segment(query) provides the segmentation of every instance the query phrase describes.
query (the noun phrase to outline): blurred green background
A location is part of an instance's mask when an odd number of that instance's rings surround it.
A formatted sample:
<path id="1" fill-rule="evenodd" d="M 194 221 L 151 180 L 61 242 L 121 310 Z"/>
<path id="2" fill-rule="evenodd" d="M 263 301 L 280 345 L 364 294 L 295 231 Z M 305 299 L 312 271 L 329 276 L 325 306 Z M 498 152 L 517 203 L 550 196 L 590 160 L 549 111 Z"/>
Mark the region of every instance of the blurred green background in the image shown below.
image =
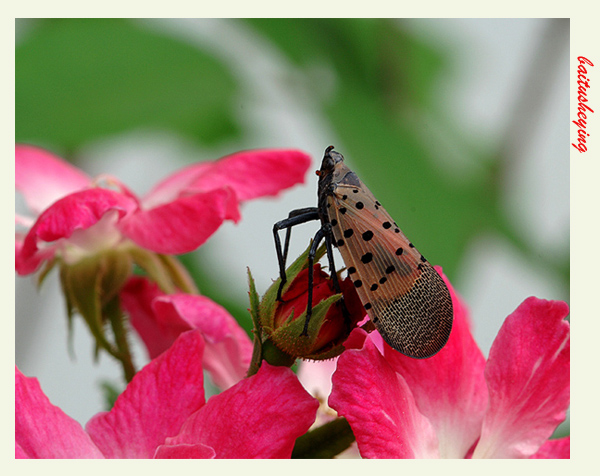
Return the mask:
<path id="1" fill-rule="evenodd" d="M 209 160 L 243 149 L 263 147 L 301 148 L 314 158 L 305 186 L 286 192 L 277 200 L 266 199 L 246 204 L 240 225 L 226 224 L 202 249 L 183 257 L 203 292 L 227 308 L 248 331 L 250 327 L 245 279 L 249 265 L 262 293 L 278 274 L 270 227 L 291 209 L 316 205 L 316 170 L 325 147 L 333 143 L 431 264 L 439 264 L 472 310 L 475 336 L 486 354 L 503 319 L 529 295 L 568 301 L 569 291 L 568 20 L 268 19 L 236 20 L 16 20 L 16 141 L 41 145 L 77 164 L 91 174 L 112 173 L 141 194 L 168 173 L 190 162 Z M 57 307 L 58 322 L 64 309 L 51 283 L 39 294 L 20 278 L 17 287 L 17 363 L 26 374 L 38 376 L 52 401 L 83 422 L 99 409 L 69 407 L 69 391 L 57 375 L 45 344 L 48 326 L 56 326 L 58 348 L 65 346 L 64 321 L 49 325 L 48 309 Z M 75 351 L 81 384 L 110 372 L 111 364 L 94 371 L 85 366 L 91 350 L 83 329 L 76 329 L 76 338 L 85 340 Z M 294 232 L 292 254 L 300 254 L 316 230 L 316 224 Z"/>

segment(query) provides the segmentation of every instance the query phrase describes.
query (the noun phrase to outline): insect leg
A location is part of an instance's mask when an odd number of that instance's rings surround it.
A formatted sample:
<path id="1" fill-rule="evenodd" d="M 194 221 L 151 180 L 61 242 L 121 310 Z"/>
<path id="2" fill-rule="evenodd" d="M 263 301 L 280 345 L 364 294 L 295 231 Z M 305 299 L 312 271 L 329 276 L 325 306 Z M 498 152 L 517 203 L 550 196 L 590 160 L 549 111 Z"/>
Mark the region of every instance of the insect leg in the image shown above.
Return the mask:
<path id="1" fill-rule="evenodd" d="M 317 213 L 315 220 L 319 219 L 318 212 L 316 207 L 308 207 L 306 208 L 296 209 L 289 212 L 288 219 L 293 217 L 305 215 L 310 214 Z M 284 243 L 283 258 L 284 264 L 286 263 L 289 246 L 290 239 L 291 235 L 291 227 L 286 228 L 285 245 Z"/>
<path id="2" fill-rule="evenodd" d="M 289 217 L 274 224 L 273 228 L 273 232 L 281 280 L 276 300 L 281 301 L 281 295 L 283 287 L 287 280 L 285 269 L 289 242 L 290 230 L 292 227 L 309 221 L 318 220 L 319 218 L 318 212 L 316 208 L 307 208 L 303 209 L 294 210 L 290 212 Z M 281 243 L 278 231 L 283 229 L 286 229 L 285 251 L 282 251 Z"/>
<path id="3" fill-rule="evenodd" d="M 337 293 L 342 293 L 337 274 L 337 270 L 335 266 L 333 254 L 333 235 L 331 231 L 331 223 L 326 223 L 322 228 L 325 232 L 325 242 L 329 266 L 330 270 L 330 274 L 334 288 Z M 347 326 L 350 326 L 350 315 L 345 303 L 343 294 L 339 302 Z"/>
<path id="4" fill-rule="evenodd" d="M 333 252 L 333 238 L 331 230 L 331 223 L 326 223 L 322 228 L 325 234 L 324 235 L 326 247 L 328 262 L 330 270 L 331 278 L 332 279 L 334 288 L 337 293 L 341 293 L 341 289 L 338 281 L 336 269 L 334 261 Z"/>
<path id="5" fill-rule="evenodd" d="M 312 314 L 313 281 L 314 269 L 314 260 L 318 247 L 320 243 L 326 235 L 324 228 L 320 228 L 314 236 L 308 255 L 308 267 L 309 271 L 308 276 L 308 298 L 306 314 L 303 331 L 300 335 L 304 336 L 308 336 L 308 324 Z"/>

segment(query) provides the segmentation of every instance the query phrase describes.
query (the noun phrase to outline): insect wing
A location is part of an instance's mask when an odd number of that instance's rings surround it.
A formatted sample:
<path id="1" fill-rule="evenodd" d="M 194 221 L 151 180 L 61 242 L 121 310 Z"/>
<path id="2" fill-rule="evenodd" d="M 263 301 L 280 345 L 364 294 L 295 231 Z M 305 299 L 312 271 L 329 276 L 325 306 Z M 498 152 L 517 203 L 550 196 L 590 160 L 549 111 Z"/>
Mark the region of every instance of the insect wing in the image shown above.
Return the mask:
<path id="1" fill-rule="evenodd" d="M 336 244 L 343 258 L 360 298 L 372 321 L 386 342 L 397 351 L 414 358 L 426 358 L 438 352 L 447 342 L 452 326 L 453 312 L 450 294 L 443 280 L 435 270 L 408 240 L 390 216 L 354 173 L 350 172 L 346 183 L 338 183 L 333 193 L 328 196 L 327 210 Z"/>

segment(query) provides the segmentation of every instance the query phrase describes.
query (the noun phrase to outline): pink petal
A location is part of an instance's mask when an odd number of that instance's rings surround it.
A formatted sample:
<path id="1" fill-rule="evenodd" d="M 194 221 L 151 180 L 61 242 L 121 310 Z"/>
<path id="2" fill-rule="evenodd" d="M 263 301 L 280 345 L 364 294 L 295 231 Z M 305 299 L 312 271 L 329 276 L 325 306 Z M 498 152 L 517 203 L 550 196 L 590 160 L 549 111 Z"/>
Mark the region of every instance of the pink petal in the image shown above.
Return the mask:
<path id="1" fill-rule="evenodd" d="M 158 322 L 165 328 L 172 326 L 181 326 L 186 323 L 190 328 L 199 329 L 204 337 L 206 343 L 203 361 L 204 368 L 209 372 L 214 383 L 221 389 L 227 389 L 245 377 L 252 357 L 253 346 L 248 336 L 226 309 L 204 296 L 181 294 L 163 296 L 154 301 L 154 307 Z"/>
<path id="2" fill-rule="evenodd" d="M 37 269 L 43 261 L 51 259 L 55 253 L 55 249 L 51 247 L 45 249 L 34 251 L 33 256 L 30 251 L 26 256 L 23 252 L 24 243 L 26 236 L 21 233 L 15 233 L 15 269 L 19 275 L 24 275 L 29 274 Z"/>
<path id="3" fill-rule="evenodd" d="M 15 459 L 29 459 L 29 457 L 23 448 L 17 443 L 15 443 Z"/>
<path id="4" fill-rule="evenodd" d="M 224 392 L 210 398 L 205 405 L 185 422 L 179 435 L 168 439 L 167 444 L 202 444 L 214 448 L 217 458 L 223 459 L 254 458 L 290 458 L 296 439 L 307 431 L 315 419 L 318 403 L 302 387 L 293 373 L 289 368 L 275 367 L 263 362 L 257 374 L 243 380 Z"/>
<path id="5" fill-rule="evenodd" d="M 164 295 L 157 284 L 141 277 L 131 277 L 120 292 L 121 304 L 129 316 L 130 323 L 142 339 L 147 349 L 149 357 L 153 359 L 157 357 L 170 347 L 181 333 L 192 328 L 185 323 L 174 323 L 170 325 L 158 321 L 152 304 L 154 299 Z"/>
<path id="6" fill-rule="evenodd" d="M 42 149 L 26 145 L 16 145 L 15 152 L 15 188 L 21 191 L 30 209 L 38 214 L 60 198 L 89 186 L 92 181 L 84 172 L 65 161 Z"/>
<path id="7" fill-rule="evenodd" d="M 481 438 L 473 454 L 473 458 L 526 458 L 535 453 L 550 436 L 558 424 L 564 420 L 570 397 L 570 324 L 564 319 L 569 311 L 567 304 L 560 301 L 550 301 L 529 297 L 505 321 L 492 346 L 485 372 L 490 394 L 490 405 L 484 420 Z"/>
<path id="8" fill-rule="evenodd" d="M 180 254 L 193 251 L 205 242 L 219 227 L 228 216 L 232 196 L 230 191 L 222 189 L 209 192 L 196 194 L 179 198 L 172 202 L 147 210 L 142 210 L 126 218 L 120 223 L 122 232 L 142 247 L 159 253 L 170 254 Z"/>
<path id="9" fill-rule="evenodd" d="M 63 198 L 56 202 L 43 212 L 25 237 L 19 255 L 16 259 L 16 267 L 19 274 L 28 274 L 36 270 L 42 260 L 51 258 L 55 251 L 51 245 L 39 249 L 40 241 L 50 244 L 60 239 L 69 239 L 75 231 L 87 229 L 99 222 L 107 212 L 114 211 L 121 217 L 132 210 L 137 206 L 133 200 L 113 191 L 96 188 L 74 193 Z"/>
<path id="10" fill-rule="evenodd" d="M 78 422 L 69 417 L 59 408 L 51 404 L 42 391 L 37 379 L 25 377 L 15 366 L 15 454 L 17 458 L 103 458 L 102 454 Z"/>
<path id="11" fill-rule="evenodd" d="M 488 392 L 484 376 L 485 359 L 473 338 L 469 327 L 468 312 L 462 301 L 455 293 L 448 279 L 442 274 L 452 298 L 454 313 L 454 322 L 448 343 L 442 350 L 432 357 L 422 360 L 409 358 L 394 350 L 386 344 L 384 353 L 390 365 L 405 379 L 413 394 L 419 411 L 428 418 L 435 430 L 439 441 L 441 458 L 464 458 L 468 451 L 478 439 L 488 400 Z"/>
<path id="12" fill-rule="evenodd" d="M 211 459 L 215 458 L 215 450 L 202 444 L 195 445 L 189 444 L 183 444 L 181 445 L 162 445 L 158 447 L 155 455 L 155 459 Z"/>
<path id="13" fill-rule="evenodd" d="M 547 440 L 534 455 L 531 456 L 531 459 L 570 459 L 570 437 L 563 437 L 565 438 Z"/>
<path id="14" fill-rule="evenodd" d="M 305 174 L 311 162 L 310 157 L 301 151 L 284 149 L 254 150 L 236 153 L 214 162 L 203 162 L 189 166 L 174 174 L 157 185 L 145 199 L 146 206 L 154 206 L 159 203 L 165 203 L 171 201 L 184 194 L 205 192 L 226 187 L 233 189 L 238 200 L 242 201 L 264 196 L 271 196 L 298 183 L 303 183 Z"/>
<path id="15" fill-rule="evenodd" d="M 332 388 L 332 377 L 337 365 L 337 357 L 333 359 L 322 361 L 303 361 L 299 364 L 297 374 L 299 381 L 308 392 L 319 401 L 319 408 L 317 414 L 316 420 L 312 426 L 314 428 L 322 426 L 324 424 L 337 418 L 337 412 L 330 408 L 327 402 Z M 354 447 L 354 454 L 358 457 L 358 450 Z"/>
<path id="16" fill-rule="evenodd" d="M 430 423 L 418 410 L 411 392 L 404 378 L 389 365 L 377 349 L 369 335 L 364 342 L 364 347 L 359 350 L 347 350 L 339 357 L 336 371 L 333 376 L 333 390 L 329 399 L 329 405 L 347 419 L 355 435 L 360 453 L 363 458 L 438 458 L 438 440 Z"/>
<path id="17" fill-rule="evenodd" d="M 199 329 L 205 341 L 203 365 L 210 374 L 213 381 L 219 388 L 226 389 L 238 382 L 246 375 L 252 354 L 252 343 L 245 332 L 231 315 L 224 308 L 205 296 L 182 294 L 164 295 L 156 285 L 143 278 L 131 278 L 121 293 L 122 304 L 129 314 L 132 325 L 141 336 L 148 349 L 150 357 L 154 358 L 171 346 L 179 334 L 191 329 Z"/>
<path id="18" fill-rule="evenodd" d="M 167 437 L 177 435 L 183 422 L 204 404 L 203 371 L 201 363 L 203 350 L 203 340 L 199 332 L 191 331 L 181 335 L 170 349 L 140 370 L 117 400 L 111 411 L 98 414 L 89 421 L 86 428 L 92 439 L 108 458 L 152 458 L 158 446 L 164 443 Z"/>
<path id="19" fill-rule="evenodd" d="M 337 366 L 337 358 L 324 361 L 303 361 L 299 364 L 297 373 L 299 380 L 307 391 L 312 395 L 321 400 L 325 401 L 331 392 L 332 386 L 332 376 Z"/>

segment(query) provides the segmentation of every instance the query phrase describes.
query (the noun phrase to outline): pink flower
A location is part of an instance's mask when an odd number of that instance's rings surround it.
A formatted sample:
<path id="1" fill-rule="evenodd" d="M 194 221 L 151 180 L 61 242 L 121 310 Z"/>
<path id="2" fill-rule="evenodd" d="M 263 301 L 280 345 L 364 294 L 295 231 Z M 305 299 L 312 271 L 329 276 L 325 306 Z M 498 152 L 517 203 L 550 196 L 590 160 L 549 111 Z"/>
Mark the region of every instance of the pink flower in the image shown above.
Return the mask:
<path id="1" fill-rule="evenodd" d="M 225 309 L 205 296 L 178 293 L 169 295 L 160 291 L 157 285 L 143 278 L 133 276 L 121 291 L 121 303 L 129 315 L 131 324 L 136 330 L 146 345 L 150 358 L 155 358 L 171 346 L 180 334 L 191 329 L 200 329 L 205 342 L 203 364 L 217 386 L 222 389 L 227 389 L 246 376 L 252 354 L 252 343 L 245 332 Z"/>
<path id="2" fill-rule="evenodd" d="M 355 330 L 346 343 L 347 351 L 340 356 L 333 380 L 333 390 L 328 404 L 348 420 L 355 434 L 361 455 L 370 458 L 569 458 L 569 438 L 548 440 L 559 423 L 565 418 L 570 396 L 570 338 L 569 323 L 563 319 L 568 315 L 568 306 L 563 302 L 528 298 L 506 319 L 493 344 L 487 362 L 472 337 L 465 308 L 447 280 L 455 309 L 453 329 L 448 344 L 435 356 L 422 360 L 408 358 L 390 348 L 374 333 L 368 336 L 363 330 Z"/>
<path id="3" fill-rule="evenodd" d="M 190 331 L 182 334 L 170 348 L 137 373 L 110 411 L 97 414 L 87 424 L 85 429 L 49 401 L 34 378 L 27 378 L 16 368 L 15 448 L 16 458 L 289 458 L 296 438 L 306 432 L 314 420 L 318 403 L 303 389 L 290 369 L 263 364 L 257 374 L 238 383 L 228 390 L 205 401 L 203 386 L 202 354 L 204 349 L 204 341 L 199 331 Z"/>
<path id="4" fill-rule="evenodd" d="M 15 184 L 33 213 L 33 217 L 16 216 L 16 225 L 26 228 L 16 234 L 16 271 L 22 275 L 32 273 L 45 261 L 57 255 L 68 263 L 102 250 L 134 245 L 157 253 L 178 254 L 192 251 L 205 242 L 218 228 L 225 219 L 237 222 L 240 218 L 239 205 L 244 201 L 263 196 L 271 196 L 303 180 L 310 161 L 308 155 L 296 150 L 259 150 L 236 153 L 215 162 L 202 162 L 185 168 L 162 181 L 146 197 L 138 198 L 116 179 L 107 177 L 94 181 L 82 171 L 44 150 L 26 145 L 17 145 L 15 159 Z M 106 188 L 99 187 L 105 181 Z"/>

